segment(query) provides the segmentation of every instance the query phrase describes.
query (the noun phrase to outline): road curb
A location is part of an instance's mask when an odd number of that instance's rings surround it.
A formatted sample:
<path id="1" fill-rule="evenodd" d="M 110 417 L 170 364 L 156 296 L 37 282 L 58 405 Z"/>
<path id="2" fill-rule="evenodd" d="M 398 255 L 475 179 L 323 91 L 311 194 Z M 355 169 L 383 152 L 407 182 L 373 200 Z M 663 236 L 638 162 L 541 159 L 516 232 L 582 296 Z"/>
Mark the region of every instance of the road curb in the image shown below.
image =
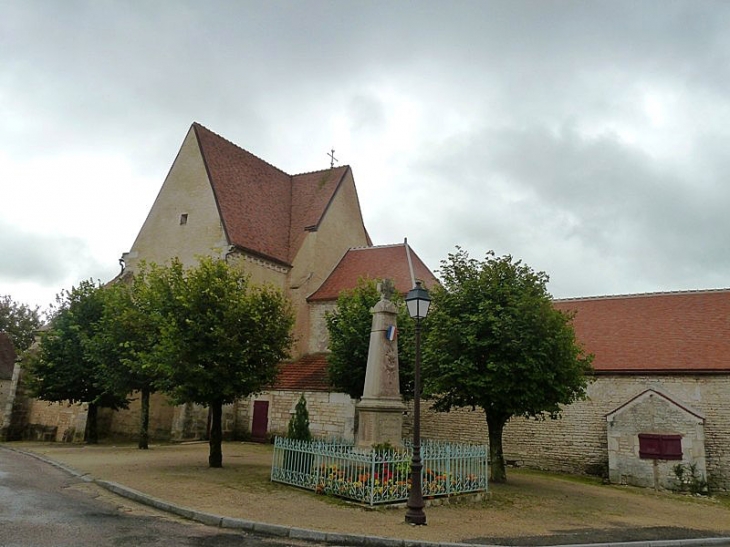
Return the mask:
<path id="1" fill-rule="evenodd" d="M 241 530 L 263 535 L 329 544 L 361 547 L 506 547 L 501 545 L 439 542 L 426 542 L 414 540 L 376 536 L 324 532 L 302 528 L 291 527 L 216 515 L 176 505 L 113 482 L 93 478 L 90 474 L 81 472 L 73 468 L 42 455 L 0 445 L 2 449 L 26 455 L 48 464 L 86 482 L 92 482 L 113 493 L 131 500 L 180 517 L 210 526 L 226 529 Z M 713 537 L 690 539 L 580 544 L 552 545 L 548 547 L 714 547 L 730 545 L 730 537 Z"/>

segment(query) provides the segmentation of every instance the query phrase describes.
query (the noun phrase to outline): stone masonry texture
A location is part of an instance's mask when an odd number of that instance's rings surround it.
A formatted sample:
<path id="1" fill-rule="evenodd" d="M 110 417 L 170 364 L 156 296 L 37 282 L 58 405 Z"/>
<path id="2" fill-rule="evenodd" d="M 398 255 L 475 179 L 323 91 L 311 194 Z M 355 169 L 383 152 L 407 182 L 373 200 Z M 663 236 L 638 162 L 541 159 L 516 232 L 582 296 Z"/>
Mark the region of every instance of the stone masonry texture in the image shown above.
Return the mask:
<path id="1" fill-rule="evenodd" d="M 503 440 L 505 459 L 510 464 L 560 472 L 608 476 L 607 415 L 648 388 L 655 387 L 702 413 L 706 418 L 704 429 L 707 478 L 712 489 L 730 492 L 730 375 L 712 375 L 600 375 L 589 386 L 587 399 L 567 406 L 558 420 L 527 419 L 520 417 L 511 419 L 505 428 Z M 461 409 L 446 413 L 435 413 L 425 402 L 422 420 L 422 437 L 463 442 L 486 443 L 488 439 L 485 416 L 482 410 Z M 404 435 L 410 435 L 412 429 L 410 413 L 404 424 Z"/>

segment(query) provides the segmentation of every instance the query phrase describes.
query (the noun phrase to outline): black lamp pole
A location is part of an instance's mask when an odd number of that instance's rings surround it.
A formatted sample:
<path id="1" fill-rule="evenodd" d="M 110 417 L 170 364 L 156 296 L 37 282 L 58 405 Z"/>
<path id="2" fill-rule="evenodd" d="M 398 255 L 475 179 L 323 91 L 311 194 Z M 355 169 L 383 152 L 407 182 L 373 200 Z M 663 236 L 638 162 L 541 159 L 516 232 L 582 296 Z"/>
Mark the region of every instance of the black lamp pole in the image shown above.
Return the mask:
<path id="1" fill-rule="evenodd" d="M 426 516 L 423 510 L 424 506 L 422 491 L 422 463 L 420 451 L 420 396 L 421 390 L 420 367 L 420 348 L 421 320 L 427 316 L 430 300 L 427 290 L 421 287 L 421 282 L 417 281 L 415 287 L 407 294 L 406 301 L 410 315 L 416 320 L 415 335 L 414 402 L 413 443 L 413 453 L 411 465 L 411 486 L 407 505 L 408 509 L 405 516 L 405 522 L 415 525 L 426 525 Z"/>

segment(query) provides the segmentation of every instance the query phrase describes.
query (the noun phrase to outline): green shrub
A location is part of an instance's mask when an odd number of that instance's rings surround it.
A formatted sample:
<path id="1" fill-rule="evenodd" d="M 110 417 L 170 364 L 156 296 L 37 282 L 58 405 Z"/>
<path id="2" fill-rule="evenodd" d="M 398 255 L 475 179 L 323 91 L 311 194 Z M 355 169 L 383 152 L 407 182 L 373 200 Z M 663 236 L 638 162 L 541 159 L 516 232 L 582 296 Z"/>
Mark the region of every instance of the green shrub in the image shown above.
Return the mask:
<path id="1" fill-rule="evenodd" d="M 709 491 L 708 484 L 704 477 L 698 470 L 695 463 L 685 465 L 681 464 L 675 465 L 673 469 L 678 483 L 678 490 L 682 492 L 688 492 L 697 495 L 709 495 Z"/>
<path id="2" fill-rule="evenodd" d="M 306 403 L 306 401 L 303 392 L 295 408 L 295 412 L 289 422 L 287 438 L 305 441 L 310 441 L 312 437 L 309 427 L 309 416 Z"/>

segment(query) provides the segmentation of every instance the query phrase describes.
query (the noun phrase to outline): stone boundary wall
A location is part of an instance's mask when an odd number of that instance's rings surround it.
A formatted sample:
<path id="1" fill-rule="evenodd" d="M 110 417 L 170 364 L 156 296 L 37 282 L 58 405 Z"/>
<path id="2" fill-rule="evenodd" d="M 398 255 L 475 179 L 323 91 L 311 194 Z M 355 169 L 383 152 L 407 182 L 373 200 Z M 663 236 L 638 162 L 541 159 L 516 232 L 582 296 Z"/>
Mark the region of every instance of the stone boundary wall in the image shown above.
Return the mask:
<path id="1" fill-rule="evenodd" d="M 504 430 L 504 454 L 508 463 L 559 472 L 607 475 L 608 456 L 606 415 L 648 388 L 655 388 L 666 393 L 679 403 L 683 402 L 705 415 L 705 450 L 707 479 L 712 489 L 730 492 L 730 375 L 620 376 L 599 376 L 589 386 L 587 400 L 577 402 L 565 408 L 562 418 L 557 420 L 512 419 Z M 82 440 L 87 406 L 27 399 L 23 409 L 24 438 L 62 441 Z M 272 391 L 224 407 L 224 434 L 226 438 L 245 439 L 250 431 L 254 400 L 269 400 L 268 433 L 284 435 L 301 392 Z M 316 437 L 353 439 L 355 427 L 355 401 L 345 394 L 320 392 L 305 392 L 310 418 L 310 429 Z M 432 411 L 427 400 L 422 405 L 422 438 L 461 442 L 486 443 L 488 438 L 483 410 L 459 409 L 446 414 Z M 208 409 L 196 405 L 172 407 L 162 400 L 153 405 L 152 438 L 161 440 L 205 438 Z M 115 412 L 100 410 L 99 435 L 133 436 L 137 433 L 138 411 Z M 412 403 L 404 419 L 403 437 L 412 437 Z"/>
<path id="2" fill-rule="evenodd" d="M 309 391 L 304 393 L 310 422 L 310 431 L 314 437 L 321 438 L 354 440 L 355 414 L 355 401 L 345 394 L 340 393 L 318 392 Z M 291 391 L 272 391 L 251 398 L 249 415 L 252 416 L 253 400 L 269 400 L 268 429 L 269 435 L 286 435 L 289 421 L 294 414 L 295 407 L 302 393 Z"/>
<path id="3" fill-rule="evenodd" d="M 712 489 L 730 492 L 730 375 L 680 375 L 606 376 L 600 375 L 589 386 L 587 400 L 577 402 L 565 408 L 562 418 L 557 420 L 511 419 L 504 430 L 503 445 L 505 458 L 509 463 L 540 469 L 570 473 L 607 475 L 608 460 L 606 415 L 648 388 L 656 388 L 670 395 L 678 402 L 683 402 L 706 415 L 705 444 L 708 480 Z M 437 413 L 431 410 L 428 401 L 424 401 L 421 434 L 423 438 L 468 442 L 485 442 L 488 438 L 484 412 L 480 409 L 462 409 L 448 413 Z M 412 435 L 411 405 L 404 425 L 404 435 Z"/>
<path id="4" fill-rule="evenodd" d="M 64 402 L 59 403 L 45 401 L 37 399 L 29 399 L 29 404 L 27 416 L 28 421 L 22 438 L 29 440 L 65 442 L 83 442 L 88 408 L 88 404 L 83 404 Z M 100 436 L 104 434 L 103 419 L 103 412 L 101 408 L 97 418 L 99 426 L 98 431 Z"/>
<path id="5" fill-rule="evenodd" d="M 166 438 L 173 441 L 187 441 L 208 439 L 209 415 L 209 407 L 191 403 L 173 406 L 168 402 L 162 402 L 172 410 L 171 425 Z M 222 406 L 221 426 L 223 439 L 227 441 L 240 440 L 247 440 L 247 431 L 241 428 L 237 418 L 237 406 L 241 403 L 235 403 Z"/>
<path id="6" fill-rule="evenodd" d="M 136 440 L 140 429 L 141 413 L 141 396 L 137 391 L 128 396 L 131 400 L 128 409 L 122 409 L 113 413 L 107 433 L 112 437 Z M 167 397 L 157 392 L 150 395 L 150 409 L 148 430 L 150 439 L 165 441 L 170 440 L 171 436 L 173 415 L 175 410 L 174 406 L 170 404 Z"/>

